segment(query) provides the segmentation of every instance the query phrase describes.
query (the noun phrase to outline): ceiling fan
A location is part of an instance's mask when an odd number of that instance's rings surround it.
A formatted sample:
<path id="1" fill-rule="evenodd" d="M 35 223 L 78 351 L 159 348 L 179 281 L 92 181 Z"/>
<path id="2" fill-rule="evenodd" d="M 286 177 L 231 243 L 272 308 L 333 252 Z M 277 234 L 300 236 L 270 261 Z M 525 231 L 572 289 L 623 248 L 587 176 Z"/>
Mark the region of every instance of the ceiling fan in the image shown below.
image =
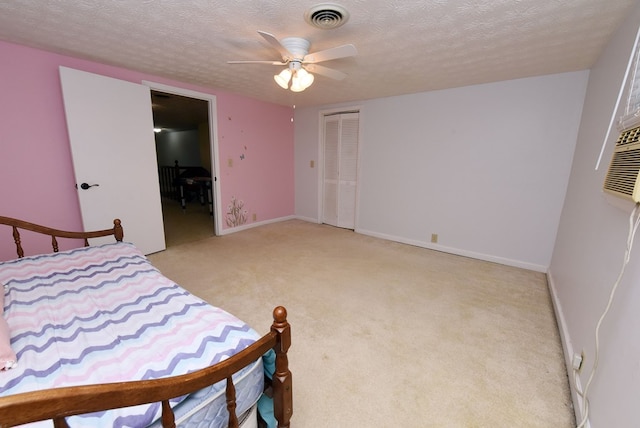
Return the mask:
<path id="1" fill-rule="evenodd" d="M 300 92 L 307 88 L 313 83 L 314 77 L 312 72 L 337 80 L 345 79 L 346 73 L 320 65 L 316 63 L 358 55 L 354 45 L 350 44 L 340 46 L 316 52 L 309 53 L 310 42 L 304 38 L 294 37 L 289 37 L 278 40 L 274 35 L 261 31 L 257 32 L 280 53 L 282 59 L 278 61 L 251 60 L 247 61 L 228 61 L 229 64 L 247 64 L 252 63 L 288 66 L 278 74 L 274 76 L 274 80 L 284 89 L 290 89 L 295 92 Z M 291 88 L 288 87 L 291 80 Z"/>

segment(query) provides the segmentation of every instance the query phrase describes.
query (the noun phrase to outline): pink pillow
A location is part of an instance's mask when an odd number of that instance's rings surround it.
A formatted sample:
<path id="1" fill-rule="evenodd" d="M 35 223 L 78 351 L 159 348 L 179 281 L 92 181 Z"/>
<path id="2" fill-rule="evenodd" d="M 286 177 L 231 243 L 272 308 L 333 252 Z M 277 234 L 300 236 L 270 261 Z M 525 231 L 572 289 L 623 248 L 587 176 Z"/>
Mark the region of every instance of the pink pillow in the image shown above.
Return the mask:
<path id="1" fill-rule="evenodd" d="M 5 370 L 13 368 L 17 365 L 17 358 L 15 353 L 10 346 L 10 334 L 9 327 L 3 316 L 0 316 L 0 370 Z M 0 315 L 4 315 L 4 286 L 0 284 Z"/>

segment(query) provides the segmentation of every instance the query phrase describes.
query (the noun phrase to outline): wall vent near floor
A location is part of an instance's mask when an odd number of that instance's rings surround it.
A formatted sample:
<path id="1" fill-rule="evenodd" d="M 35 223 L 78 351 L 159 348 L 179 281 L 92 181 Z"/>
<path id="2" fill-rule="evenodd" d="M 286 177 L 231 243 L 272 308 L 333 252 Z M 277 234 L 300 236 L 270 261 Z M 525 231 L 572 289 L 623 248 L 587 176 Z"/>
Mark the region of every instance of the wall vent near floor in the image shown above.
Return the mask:
<path id="1" fill-rule="evenodd" d="M 636 127 L 622 132 L 618 138 L 605 180 L 603 188 L 606 192 L 631 200 L 635 202 L 640 202 L 640 127 Z"/>

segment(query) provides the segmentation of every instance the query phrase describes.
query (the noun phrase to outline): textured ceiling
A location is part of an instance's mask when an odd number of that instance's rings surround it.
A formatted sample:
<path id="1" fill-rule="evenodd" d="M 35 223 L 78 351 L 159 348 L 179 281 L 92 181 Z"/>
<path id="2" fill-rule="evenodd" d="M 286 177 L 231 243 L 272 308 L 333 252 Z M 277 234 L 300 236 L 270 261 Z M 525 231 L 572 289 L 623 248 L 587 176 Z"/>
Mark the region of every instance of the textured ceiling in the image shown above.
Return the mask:
<path id="1" fill-rule="evenodd" d="M 0 39 L 163 76 L 185 82 L 217 88 L 284 105 L 307 106 L 368 99 L 590 68 L 616 28 L 638 0 L 353 0 L 335 1 L 351 14 L 345 26 L 330 30 L 315 29 L 304 21 L 304 12 L 321 1 L 248 0 L 192 0 L 188 2 L 173 0 L 2 0 L 0 4 Z M 311 42 L 311 52 L 351 43 L 358 49 L 358 56 L 321 63 L 346 73 L 348 77 L 340 81 L 317 75 L 313 86 L 300 94 L 277 87 L 272 77 L 283 68 L 262 64 L 228 65 L 229 60 L 280 60 L 279 54 L 256 31 L 266 31 L 280 39 L 288 36 L 305 37 Z"/>

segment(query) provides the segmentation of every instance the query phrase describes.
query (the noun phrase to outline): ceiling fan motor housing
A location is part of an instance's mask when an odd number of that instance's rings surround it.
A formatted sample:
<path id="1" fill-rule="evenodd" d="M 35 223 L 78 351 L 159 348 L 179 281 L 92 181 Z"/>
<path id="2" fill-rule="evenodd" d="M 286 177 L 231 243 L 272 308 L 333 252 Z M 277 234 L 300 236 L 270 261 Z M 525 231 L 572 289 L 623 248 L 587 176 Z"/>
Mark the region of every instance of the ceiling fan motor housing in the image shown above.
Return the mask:
<path id="1" fill-rule="evenodd" d="M 310 42 L 306 39 L 295 37 L 288 37 L 281 40 L 281 44 L 293 55 L 293 58 L 289 58 L 289 60 L 301 60 L 308 54 L 310 46 Z"/>

